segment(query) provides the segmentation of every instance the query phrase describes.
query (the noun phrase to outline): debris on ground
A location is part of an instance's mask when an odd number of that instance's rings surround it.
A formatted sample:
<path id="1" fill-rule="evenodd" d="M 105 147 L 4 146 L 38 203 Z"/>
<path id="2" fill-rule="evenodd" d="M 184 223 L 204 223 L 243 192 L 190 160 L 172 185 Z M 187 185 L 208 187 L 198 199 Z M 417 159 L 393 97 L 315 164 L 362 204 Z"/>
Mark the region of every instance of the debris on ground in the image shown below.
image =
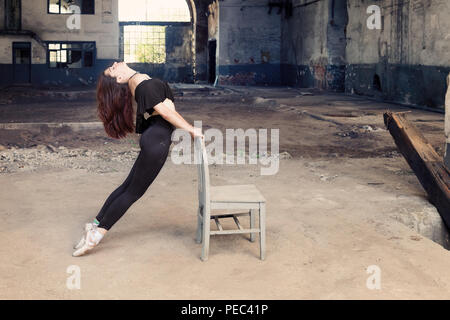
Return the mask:
<path id="1" fill-rule="evenodd" d="M 286 151 L 282 152 L 279 155 L 279 159 L 292 159 L 292 158 L 291 154 Z"/>
<path id="2" fill-rule="evenodd" d="M 0 153 L 0 173 L 9 173 L 21 171 L 32 171 L 41 168 L 48 167 L 60 167 L 76 169 L 84 169 L 90 172 L 98 172 L 102 173 L 119 171 L 125 165 L 132 165 L 138 155 L 139 149 L 132 148 L 130 151 L 123 151 L 108 149 L 104 149 L 99 151 L 82 148 L 71 149 L 61 146 L 57 148 L 50 145 L 40 145 L 34 148 L 22 149 L 13 148 L 4 150 Z"/>
<path id="3" fill-rule="evenodd" d="M 327 181 L 325 182 L 331 181 L 338 177 L 338 175 L 328 176 L 327 176 L 323 174 L 320 175 L 320 180 L 323 181 Z"/>
<path id="4" fill-rule="evenodd" d="M 260 106 L 275 106 L 277 105 L 277 101 L 273 99 L 268 99 L 261 97 L 255 97 L 253 100 L 253 105 Z"/>
<path id="5" fill-rule="evenodd" d="M 299 96 L 311 96 L 314 94 L 310 92 L 301 92 L 300 91 Z"/>

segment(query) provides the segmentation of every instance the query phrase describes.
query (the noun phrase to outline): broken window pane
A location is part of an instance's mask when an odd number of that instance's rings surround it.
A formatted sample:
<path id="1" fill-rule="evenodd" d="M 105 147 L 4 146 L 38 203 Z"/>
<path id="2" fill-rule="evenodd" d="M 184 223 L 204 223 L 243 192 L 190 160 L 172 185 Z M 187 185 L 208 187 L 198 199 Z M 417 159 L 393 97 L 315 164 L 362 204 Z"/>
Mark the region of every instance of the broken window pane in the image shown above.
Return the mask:
<path id="1" fill-rule="evenodd" d="M 73 10 L 70 10 L 70 6 L 75 5 L 79 7 L 81 14 L 95 14 L 95 0 L 50 0 L 49 5 L 48 12 L 50 13 L 65 14 L 69 14 L 73 13 Z"/>
<path id="2" fill-rule="evenodd" d="M 83 43 L 83 50 L 89 50 L 93 51 L 95 48 L 95 44 L 93 43 Z"/>
<path id="3" fill-rule="evenodd" d="M 59 0 L 50 0 L 49 3 L 49 13 L 60 13 L 60 9 L 59 2 L 60 4 Z"/>
<path id="4" fill-rule="evenodd" d="M 50 59 L 49 64 L 50 68 L 56 68 L 57 66 L 57 55 L 56 51 L 50 51 L 49 58 Z"/>
<path id="5" fill-rule="evenodd" d="M 94 65 L 94 61 L 95 43 L 49 43 L 49 64 L 50 68 L 74 68 L 91 67 Z"/>
<path id="6" fill-rule="evenodd" d="M 72 44 L 68 44 L 68 48 L 75 49 L 80 49 L 81 51 L 82 47 L 82 44 L 78 43 L 70 43 Z"/>
<path id="7" fill-rule="evenodd" d="M 67 61 L 67 50 L 61 50 L 60 53 L 61 58 L 60 59 L 61 62 L 66 63 Z"/>
<path id="8" fill-rule="evenodd" d="M 59 0 L 60 4 L 60 13 L 64 14 L 65 13 L 73 13 L 71 12 L 73 11 L 69 10 L 69 6 L 72 4 L 70 0 Z"/>
<path id="9" fill-rule="evenodd" d="M 69 6 L 71 5 L 75 5 L 79 7 L 80 9 L 81 14 L 94 14 L 95 12 L 95 0 L 65 0 Z"/>
<path id="10" fill-rule="evenodd" d="M 92 67 L 93 65 L 93 52 L 89 51 L 90 52 L 85 52 L 84 55 L 84 67 Z"/>
<path id="11" fill-rule="evenodd" d="M 95 14 L 95 0 L 84 0 L 82 1 L 81 12 L 84 14 Z"/>
<path id="12" fill-rule="evenodd" d="M 69 50 L 68 67 L 71 68 L 81 68 L 82 66 L 82 51 L 76 50 L 71 50 L 70 52 Z"/>

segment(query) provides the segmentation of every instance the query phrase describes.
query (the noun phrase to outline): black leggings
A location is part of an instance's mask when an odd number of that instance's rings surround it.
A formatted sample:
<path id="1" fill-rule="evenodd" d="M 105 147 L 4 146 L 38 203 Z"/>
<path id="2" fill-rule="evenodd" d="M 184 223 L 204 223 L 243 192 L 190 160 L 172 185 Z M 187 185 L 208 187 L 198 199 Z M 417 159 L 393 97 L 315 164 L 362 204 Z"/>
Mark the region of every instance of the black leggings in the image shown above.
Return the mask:
<path id="1" fill-rule="evenodd" d="M 140 140 L 140 146 L 141 150 L 127 178 L 107 199 L 96 218 L 100 223 L 98 227 L 108 230 L 120 219 L 130 206 L 142 196 L 157 176 L 166 161 L 171 143 L 171 136 L 175 127 L 170 123 L 159 115 L 149 117 L 150 125 L 142 134 Z"/>

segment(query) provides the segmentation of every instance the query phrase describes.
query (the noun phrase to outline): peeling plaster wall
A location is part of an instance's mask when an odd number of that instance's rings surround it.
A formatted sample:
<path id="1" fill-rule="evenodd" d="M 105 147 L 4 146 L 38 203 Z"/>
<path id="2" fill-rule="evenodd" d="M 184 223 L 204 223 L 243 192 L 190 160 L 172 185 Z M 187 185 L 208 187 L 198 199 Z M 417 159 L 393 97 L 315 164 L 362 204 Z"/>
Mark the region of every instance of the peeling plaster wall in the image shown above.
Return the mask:
<path id="1" fill-rule="evenodd" d="M 47 67 L 46 50 L 43 46 L 29 36 L 4 35 L 0 36 L 0 73 L 9 75 L 0 80 L 0 84 L 9 84 L 13 82 L 12 75 L 13 71 L 12 64 L 12 42 L 30 42 L 32 53 L 31 82 L 35 84 L 54 85 L 91 85 L 95 83 L 99 73 L 114 60 L 118 59 L 119 50 L 118 0 L 95 0 L 95 15 L 81 15 L 81 30 L 70 30 L 66 25 L 67 20 L 71 15 L 47 14 L 47 0 L 22 0 L 22 30 L 33 31 L 42 41 L 95 41 L 97 49 L 97 59 L 94 67 L 75 69 L 51 69 Z M 4 0 L 0 0 L 0 16 L 4 17 Z M 4 29 L 4 23 L 0 27 Z"/>
<path id="2" fill-rule="evenodd" d="M 283 83 L 289 85 L 320 88 L 378 97 L 391 101 L 443 109 L 446 86 L 446 76 L 450 70 L 450 0 L 323 0 L 315 2 L 308 0 L 293 0 L 293 17 L 282 19 L 281 32 L 281 68 Z M 377 5 L 381 8 L 382 30 L 369 30 L 367 23 L 369 16 L 367 10 L 370 5 Z"/>
<path id="3" fill-rule="evenodd" d="M 39 43 L 32 39 L 28 36 L 2 35 L 0 38 L 0 64 L 13 64 L 12 49 L 12 42 L 31 42 L 32 60 L 34 64 L 41 64 L 46 63 L 45 51 Z"/>
<path id="4" fill-rule="evenodd" d="M 208 5 L 208 40 L 215 39 L 217 40 L 219 31 L 219 4 L 218 0 L 214 0 L 211 4 Z"/>
<path id="5" fill-rule="evenodd" d="M 195 73 L 194 77 L 195 81 L 207 81 L 207 59 L 208 52 L 207 48 L 208 38 L 208 16 L 207 18 L 208 7 L 212 0 L 195 0 L 195 12 L 196 16 L 195 33 Z"/>
<path id="6" fill-rule="evenodd" d="M 118 20 L 118 0 L 95 0 L 95 15 L 81 15 L 81 30 L 71 30 L 67 28 L 66 23 L 69 15 L 47 14 L 47 0 L 31 1 L 22 1 L 22 29 L 34 31 L 41 39 L 48 41 L 52 40 L 65 41 L 95 41 L 97 48 L 97 59 L 118 59 L 118 37 L 119 33 Z M 45 62 L 45 49 L 40 46 L 41 56 Z"/>
<path id="7" fill-rule="evenodd" d="M 281 15 L 276 14 L 276 9 L 269 15 L 269 8 L 266 1 L 250 0 L 224 0 L 219 2 L 220 15 L 218 49 L 219 55 L 218 63 L 219 79 L 219 84 L 247 85 L 262 84 L 281 84 L 280 63 L 280 55 Z"/>
<path id="8" fill-rule="evenodd" d="M 69 15 L 65 15 L 47 14 L 47 0 L 42 0 L 36 1 L 24 0 L 22 3 L 22 29 L 35 32 L 42 40 L 47 41 L 57 40 L 60 41 L 96 41 L 97 45 L 97 59 L 118 59 L 118 34 L 119 30 L 117 16 L 117 0 L 96 0 L 96 15 L 81 15 L 81 30 L 69 30 L 66 26 L 66 22 Z M 31 41 L 33 50 L 33 64 L 45 63 L 46 55 L 45 49 L 36 42 L 27 36 L 1 36 L 0 40 L 4 44 L 8 44 L 7 50 L 2 44 L 2 51 L 0 54 L 0 63 L 11 63 L 11 40 L 18 41 Z M 102 14 L 102 4 L 111 3 L 113 12 L 110 14 Z M 4 0 L 0 0 L 0 4 L 1 30 L 4 26 Z M 110 20 L 101 19 L 109 15 L 111 16 Z"/>
<path id="9" fill-rule="evenodd" d="M 382 0 L 378 1 L 350 0 L 349 5 L 349 18 L 347 55 L 348 65 L 346 75 L 346 91 L 352 93 L 375 96 L 379 96 L 385 99 L 410 104 L 439 108 L 443 108 L 446 89 L 446 76 L 450 71 L 450 0 Z M 381 7 L 382 23 L 382 30 L 369 30 L 365 24 L 369 15 L 365 12 L 370 4 L 375 4 Z M 375 74 L 380 78 L 381 90 L 376 90 L 374 83 Z"/>
<path id="10" fill-rule="evenodd" d="M 309 0 L 293 0 L 293 15 L 282 20 L 281 41 L 281 66 L 283 83 L 287 85 L 293 85 L 301 87 L 313 87 L 340 91 L 344 91 L 345 69 L 346 60 L 345 53 L 346 40 L 345 31 L 348 20 L 346 4 L 346 0 L 324 0 L 316 2 Z"/>

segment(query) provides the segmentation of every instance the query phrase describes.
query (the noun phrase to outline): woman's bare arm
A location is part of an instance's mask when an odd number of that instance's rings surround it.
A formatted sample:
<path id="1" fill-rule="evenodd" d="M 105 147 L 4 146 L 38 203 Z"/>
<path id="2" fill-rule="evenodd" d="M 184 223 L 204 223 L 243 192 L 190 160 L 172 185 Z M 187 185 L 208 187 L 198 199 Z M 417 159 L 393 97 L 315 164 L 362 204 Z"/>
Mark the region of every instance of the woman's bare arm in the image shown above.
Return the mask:
<path id="1" fill-rule="evenodd" d="M 163 118 L 172 124 L 177 128 L 183 129 L 189 132 L 194 139 L 195 136 L 199 136 L 203 138 L 203 134 L 201 133 L 199 129 L 194 132 L 195 128 L 184 119 L 175 109 L 174 105 L 172 101 L 167 98 L 165 101 L 158 104 L 154 108 Z"/>

